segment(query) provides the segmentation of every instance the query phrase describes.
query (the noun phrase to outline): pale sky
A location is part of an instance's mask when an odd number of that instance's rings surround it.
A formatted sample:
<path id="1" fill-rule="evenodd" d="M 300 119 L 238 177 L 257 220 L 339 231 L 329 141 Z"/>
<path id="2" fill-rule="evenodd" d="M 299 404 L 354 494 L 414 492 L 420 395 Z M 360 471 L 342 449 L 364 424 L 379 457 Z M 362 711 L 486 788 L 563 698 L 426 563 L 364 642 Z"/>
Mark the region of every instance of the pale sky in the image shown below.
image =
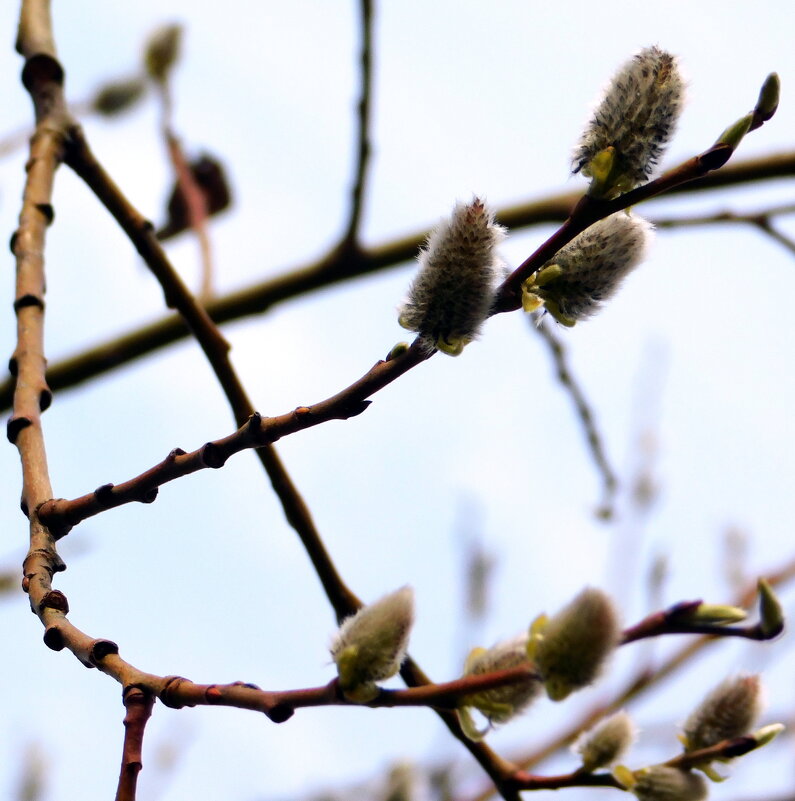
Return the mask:
<path id="1" fill-rule="evenodd" d="M 278 447 L 347 582 L 366 601 L 409 583 L 417 591 L 417 622 L 410 651 L 434 678 L 454 678 L 462 667 L 461 645 L 487 645 L 521 631 L 540 611 L 553 612 L 587 583 L 615 592 L 630 624 L 646 613 L 645 576 L 655 555 L 670 560 L 663 603 L 695 598 L 727 602 L 722 543 L 730 528 L 746 534 L 748 576 L 775 568 L 792 558 L 795 381 L 789 298 L 795 297 L 795 260 L 780 246 L 749 228 L 705 227 L 659 232 L 651 255 L 597 318 L 560 332 L 598 421 L 610 459 L 622 476 L 636 468 L 641 437 L 654 435 L 653 469 L 660 493 L 650 519 L 605 525 L 593 519 L 601 490 L 568 398 L 555 381 L 547 353 L 521 314 L 500 315 L 458 360 L 438 355 L 377 395 L 366 414 L 286 438 Z M 742 144 L 738 158 L 793 148 L 793 11 L 784 3 L 671 2 L 654 12 L 638 2 L 409 2 L 377 4 L 372 169 L 364 226 L 365 243 L 376 244 L 430 226 L 476 192 L 498 206 L 586 185 L 568 173 L 571 151 L 601 87 L 631 54 L 652 43 L 679 55 L 690 97 L 665 167 L 707 148 L 724 128 L 751 108 L 767 72 L 779 71 L 783 86 L 780 112 Z M 118 4 L 89 1 L 53 9 L 69 97 L 82 100 L 103 78 L 134 71 L 144 37 L 160 22 L 186 24 L 184 55 L 175 79 L 176 127 L 189 151 L 209 150 L 226 162 L 237 206 L 211 228 L 220 290 L 234 289 L 318 257 L 340 234 L 347 210 L 356 90 L 356 4 L 337 1 Z M 120 643 L 122 657 L 149 673 L 184 675 L 198 682 L 251 681 L 271 690 L 318 685 L 334 675 L 326 647 L 335 628 L 329 607 L 252 454 L 241 454 L 220 471 L 202 472 L 162 488 L 155 505 L 123 507 L 85 522 L 62 543 L 69 570 L 56 578 L 79 629 Z M 281 727 L 243 710 L 168 710 L 158 704 L 146 735 L 140 799 L 282 799 L 377 777 L 397 759 L 461 761 L 466 791 L 481 788 L 482 778 L 428 710 L 305 709 Z M 185 342 L 81 389 L 59 393 L 43 421 L 55 495 L 69 498 L 135 476 L 178 446 L 190 450 L 233 431 L 232 417 L 196 345 Z M 0 600 L 7 681 L 0 683 L 0 797 L 11 797 L 23 752 L 36 743 L 46 762 L 46 800 L 108 798 L 115 790 L 124 715 L 118 685 L 41 644 L 42 629 L 21 598 Z M 407 264 L 387 274 L 319 293 L 225 328 L 240 374 L 262 414 L 276 414 L 329 396 L 356 379 L 405 335 L 395 313 L 415 268 Z M 108 216 L 65 167 L 57 176 L 55 224 L 48 235 L 47 351 L 53 361 L 162 315 L 162 293 Z M 765 670 L 771 721 L 793 716 L 790 635 L 771 645 L 723 644 L 683 682 L 666 684 L 633 714 L 652 742 L 627 760 L 632 767 L 674 756 L 676 725 L 725 674 Z M 117 122 L 86 119 L 86 132 L 99 158 L 143 213 L 157 220 L 170 182 L 152 101 Z M 476 642 L 461 635 L 462 516 L 479 519 L 485 547 L 498 559 L 487 624 Z M 489 739 L 504 753 L 519 753 L 620 683 L 641 652 L 630 648 L 603 683 L 557 708 L 545 700 Z M 639 207 L 648 217 L 757 210 L 793 200 L 791 180 Z M 748 756 L 711 798 L 730 799 L 792 788 L 791 740 L 777 752 Z M 7 499 L 2 509 L 2 567 L 20 564 L 28 531 L 19 510 L 18 453 L 9 445 L 0 452 Z M 9 45 L 0 55 L 5 82 L 3 127 L 11 131 L 32 117 L 18 77 L 22 64 L 10 46 L 16 11 L 9 2 L 1 10 Z M 18 215 L 25 154 L 0 162 L 0 229 L 9 237 Z M 545 226 L 509 235 L 502 256 L 515 267 L 553 231 Z M 7 255 L 0 304 L 7 311 L 0 339 L 6 357 L 13 351 L 13 260 Z M 197 245 L 185 237 L 168 250 L 187 281 L 197 285 Z M 169 747 L 179 751 L 179 766 L 164 782 L 157 758 Z M 573 770 L 566 758 L 548 770 Z M 780 227 L 795 235 L 791 216 Z"/>

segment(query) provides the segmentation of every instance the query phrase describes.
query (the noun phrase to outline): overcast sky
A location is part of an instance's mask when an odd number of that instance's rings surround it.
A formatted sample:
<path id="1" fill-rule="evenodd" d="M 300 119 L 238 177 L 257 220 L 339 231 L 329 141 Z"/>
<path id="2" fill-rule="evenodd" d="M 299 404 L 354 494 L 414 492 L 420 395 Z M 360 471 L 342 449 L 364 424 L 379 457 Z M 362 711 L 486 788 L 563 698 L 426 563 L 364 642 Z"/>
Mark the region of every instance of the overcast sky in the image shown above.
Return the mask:
<path id="1" fill-rule="evenodd" d="M 663 602 L 702 597 L 729 601 L 723 554 L 727 530 L 748 538 L 744 567 L 752 577 L 792 558 L 795 378 L 790 298 L 795 297 L 795 260 L 783 248 L 749 228 L 703 228 L 659 232 L 651 255 L 599 317 L 560 333 L 594 410 L 610 459 L 624 479 L 635 470 L 648 442 L 659 494 L 650 519 L 635 522 L 624 505 L 612 526 L 594 519 L 601 489 L 567 396 L 555 381 L 548 354 L 521 314 L 499 315 L 458 360 L 438 355 L 379 394 L 365 414 L 290 437 L 278 446 L 347 582 L 368 601 L 409 582 L 416 589 L 418 615 L 410 651 L 434 678 L 453 678 L 461 668 L 462 649 L 515 635 L 542 611 L 553 612 L 588 582 L 615 592 L 630 623 L 646 611 L 645 579 L 655 556 L 669 559 Z M 679 56 L 690 96 L 666 166 L 707 148 L 724 128 L 752 107 L 766 73 L 778 70 L 784 87 L 778 116 L 743 142 L 738 158 L 793 148 L 795 65 L 792 9 L 781 2 L 671 2 L 660 8 L 634 2 L 408 2 L 377 4 L 372 169 L 363 238 L 372 245 L 430 226 L 476 192 L 496 206 L 586 185 L 569 174 L 571 151 L 600 88 L 633 52 L 655 43 Z M 208 150 L 225 161 L 233 184 L 236 207 L 211 227 L 220 292 L 316 259 L 335 241 L 345 221 L 352 164 L 358 33 L 355 3 L 336 1 L 117 4 L 87 1 L 53 8 L 69 98 L 83 100 L 102 79 L 135 71 L 143 39 L 160 22 L 180 21 L 187 29 L 174 89 L 177 128 L 188 151 Z M 206 682 L 251 681 L 270 689 L 313 686 L 333 677 L 326 646 L 335 628 L 328 605 L 252 454 L 245 453 L 218 471 L 206 471 L 166 486 L 152 506 L 127 506 L 85 522 L 62 543 L 69 570 L 56 579 L 79 629 L 120 643 L 122 656 L 143 670 Z M 468 759 L 425 710 L 305 709 L 282 727 L 240 710 L 201 709 L 177 712 L 157 706 L 147 734 L 141 799 L 279 799 L 378 775 L 395 760 Z M 43 420 L 55 496 L 76 497 L 106 482 L 122 482 L 158 462 L 176 445 L 190 450 L 233 431 L 232 417 L 196 345 L 186 342 L 57 398 Z M 12 792 L 25 748 L 36 743 L 46 763 L 46 801 L 109 798 L 118 774 L 123 713 L 118 685 L 41 644 L 41 627 L 21 597 L 0 602 L 6 679 L 0 686 L 0 797 Z M 407 264 L 387 274 L 319 293 L 225 328 L 236 364 L 260 412 L 273 415 L 327 397 L 355 380 L 405 336 L 395 313 L 415 268 Z M 47 353 L 54 361 L 161 316 L 164 302 L 157 286 L 108 215 L 65 168 L 55 191 L 56 222 L 47 236 Z M 789 636 L 771 645 L 722 645 L 682 683 L 668 683 L 635 713 L 653 745 L 627 761 L 634 767 L 675 754 L 675 726 L 711 686 L 732 671 L 765 669 L 770 684 L 768 721 L 791 717 L 795 705 Z M 115 122 L 85 119 L 86 133 L 100 159 L 143 214 L 159 221 L 170 181 L 152 101 Z M 558 708 L 545 701 L 491 739 L 506 753 L 520 752 L 618 684 L 639 654 L 629 649 L 615 676 Z M 488 620 L 474 642 L 461 633 L 464 536 L 475 531 L 497 561 Z M 792 200 L 792 180 L 637 208 L 650 217 L 760 208 Z M 28 531 L 19 510 L 18 453 L 0 449 L 2 566 L 20 564 Z M 726 799 L 792 787 L 793 761 L 776 760 L 776 772 L 757 768 L 791 752 L 791 742 L 778 752 L 748 757 L 711 796 Z M 11 131 L 32 118 L 11 43 L 16 11 L 9 2 L 0 11 L 6 36 L 3 128 Z M 10 236 L 19 210 L 25 153 L 0 162 L 0 229 Z M 0 293 L 0 351 L 14 351 L 13 262 L 9 255 Z M 509 236 L 502 251 L 515 267 L 553 230 L 543 226 Z M 187 237 L 168 249 L 186 280 L 197 286 L 197 246 Z M 166 782 L 157 761 L 171 747 L 180 763 Z M 466 768 L 466 788 L 481 787 L 478 771 Z"/>

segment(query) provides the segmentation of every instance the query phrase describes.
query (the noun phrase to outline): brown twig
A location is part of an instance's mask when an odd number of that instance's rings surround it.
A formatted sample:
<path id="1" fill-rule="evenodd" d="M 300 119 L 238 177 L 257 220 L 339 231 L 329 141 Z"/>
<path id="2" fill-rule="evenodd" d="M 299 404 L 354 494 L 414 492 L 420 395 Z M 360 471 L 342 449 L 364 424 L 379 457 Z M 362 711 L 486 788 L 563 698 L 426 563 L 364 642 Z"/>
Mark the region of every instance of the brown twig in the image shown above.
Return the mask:
<path id="1" fill-rule="evenodd" d="M 514 758 L 513 762 L 523 770 L 527 770 L 543 762 L 571 744 L 581 732 L 591 728 L 604 717 L 617 711 L 685 666 L 709 644 L 715 642 L 715 637 L 702 635 L 683 646 L 656 667 L 643 667 L 630 677 L 609 702 L 599 704 L 586 711 L 570 724 L 559 735 L 549 738 L 546 743 L 535 751 Z M 791 559 L 779 569 L 766 574 L 768 583 L 772 587 L 779 587 L 795 579 L 795 559 Z M 736 607 L 749 607 L 758 594 L 757 584 L 752 583 L 734 599 Z M 472 797 L 470 801 L 486 801 L 496 793 L 494 787 L 488 786 Z"/>
<path id="2" fill-rule="evenodd" d="M 201 305 L 197 303 L 169 263 L 149 223 L 132 207 L 92 155 L 80 129 L 75 125 L 65 161 L 88 185 L 116 219 L 161 284 L 168 305 L 178 309 L 196 337 L 212 366 L 230 402 L 238 425 L 254 416 L 254 410 L 228 358 L 228 345 Z M 289 477 L 272 445 L 267 443 L 256 451 L 269 477 L 289 523 L 296 531 L 320 580 L 326 595 L 340 621 L 361 607 L 361 602 L 342 580 L 315 526 L 308 508 Z M 454 713 L 439 710 L 439 714 L 452 733 L 465 745 L 494 781 L 498 782 L 513 769 L 482 743 L 473 743 L 465 737 Z M 374 377 L 367 375 L 347 391 L 361 391 L 361 387 L 376 386 L 394 371 L 401 373 L 427 358 L 427 353 L 417 346 Z M 400 675 L 411 685 L 429 683 L 428 679 L 414 662 L 408 658 Z M 331 402 L 332 408 L 339 395 L 320 405 Z M 375 366 L 387 365 L 388 361 Z"/>
<path id="3" fill-rule="evenodd" d="M 106 484 L 94 491 L 71 501 L 61 499 L 48 501 L 40 507 L 39 513 L 59 538 L 81 521 L 105 510 L 131 502 L 149 503 L 155 499 L 158 487 L 168 482 L 202 469 L 222 467 L 229 457 L 244 450 L 253 448 L 262 449 L 286 435 L 335 419 L 347 419 L 364 411 L 370 403 L 366 399 L 427 358 L 428 354 L 420 343 L 416 343 L 404 354 L 394 359 L 379 362 L 355 383 L 330 398 L 310 406 L 301 407 L 282 415 L 264 418 L 254 413 L 237 431 L 225 437 L 205 444 L 190 453 L 175 448 L 164 460 L 138 476 L 118 485 Z M 342 618 L 356 609 L 345 605 L 336 611 Z"/>
<path id="4" fill-rule="evenodd" d="M 395 267 L 413 258 L 427 237 L 427 230 L 374 247 L 354 251 L 338 249 L 320 260 L 299 266 L 206 303 L 208 315 L 218 324 L 262 313 L 280 303 L 334 284 Z M 66 389 L 122 366 L 185 338 L 189 332 L 179 315 L 172 315 L 148 324 L 61 361 L 52 363 L 47 370 L 48 381 L 54 391 Z M 727 165 L 701 178 L 673 187 L 665 196 L 722 188 L 795 175 L 795 151 Z M 564 221 L 582 194 L 575 192 L 555 195 L 498 210 L 497 220 L 513 230 L 544 223 Z M 0 411 L 10 408 L 14 381 L 0 383 Z"/>
<path id="5" fill-rule="evenodd" d="M 655 225 L 659 228 L 690 227 L 719 224 L 745 224 L 752 225 L 788 250 L 791 254 L 795 255 L 795 241 L 774 227 L 773 219 L 777 217 L 795 214 L 795 204 L 784 204 L 753 212 L 739 212 L 725 211 L 712 214 L 686 217 L 663 218 L 655 220 Z"/>
<path id="6" fill-rule="evenodd" d="M 236 423 L 241 426 L 256 413 L 229 359 L 230 346 L 199 302 L 195 299 L 168 260 L 149 222 L 133 207 L 94 157 L 79 127 L 75 126 L 70 137 L 70 146 L 64 160 L 88 185 L 120 225 L 161 285 L 167 306 L 177 309 L 201 346 L 231 406 Z M 298 534 L 329 597 L 342 617 L 351 614 L 361 603 L 343 582 L 325 548 L 308 509 L 271 444 L 258 448 L 257 454 L 281 503 L 288 521 Z"/>
<path id="7" fill-rule="evenodd" d="M 735 637 L 759 641 L 772 640 L 783 631 L 783 623 L 775 629 L 768 631 L 760 624 L 745 626 L 734 626 L 699 622 L 694 616 L 702 605 L 701 600 L 678 603 L 664 610 L 651 614 L 635 625 L 624 630 L 621 640 L 622 646 L 642 639 L 673 634 L 699 634 L 717 637 Z"/>
<path id="8" fill-rule="evenodd" d="M 374 13 L 372 0 L 359 0 L 361 43 L 359 63 L 360 91 L 357 107 L 356 163 L 351 193 L 351 204 L 348 224 L 342 242 L 353 248 L 358 246 L 358 236 L 364 204 L 364 198 L 371 150 L 370 135 L 370 111 L 372 92 L 372 55 L 373 17 Z"/>
<path id="9" fill-rule="evenodd" d="M 36 131 L 31 141 L 29 161 L 18 228 L 12 240 L 12 249 L 16 258 L 17 279 L 14 308 L 17 316 L 17 344 L 11 360 L 11 370 L 15 380 L 13 410 L 7 429 L 8 438 L 18 449 L 22 464 L 22 507 L 30 522 L 30 547 L 24 562 L 23 588 L 29 593 L 32 607 L 47 629 L 64 613 L 60 595 L 52 590 L 52 575 L 65 567 L 55 548 L 54 539 L 35 514 L 37 507 L 52 494 L 40 414 L 50 405 L 51 394 L 45 378 L 44 327 L 44 297 L 45 287 L 44 246 L 46 229 L 54 217 L 51 201 L 55 173 L 62 160 L 68 119 L 62 95 L 63 72 L 57 60 L 49 22 L 48 3 L 26 0 L 22 5 L 16 50 L 26 59 L 21 78 L 33 101 L 36 119 Z"/>
<path id="10" fill-rule="evenodd" d="M 213 296 L 213 267 L 212 252 L 207 223 L 209 214 L 205 195 L 195 178 L 185 157 L 179 140 L 170 128 L 165 127 L 163 134 L 176 179 L 177 190 L 184 200 L 189 226 L 195 233 L 199 244 L 201 271 L 201 280 L 199 296 L 204 302 Z"/>
<path id="11" fill-rule="evenodd" d="M 123 722 L 125 730 L 120 776 L 116 796 L 116 801 L 135 801 L 138 776 L 143 766 L 142 757 L 143 738 L 146 724 L 151 715 L 154 703 L 154 696 L 147 691 L 137 686 L 126 687 L 123 698 L 126 714 Z"/>

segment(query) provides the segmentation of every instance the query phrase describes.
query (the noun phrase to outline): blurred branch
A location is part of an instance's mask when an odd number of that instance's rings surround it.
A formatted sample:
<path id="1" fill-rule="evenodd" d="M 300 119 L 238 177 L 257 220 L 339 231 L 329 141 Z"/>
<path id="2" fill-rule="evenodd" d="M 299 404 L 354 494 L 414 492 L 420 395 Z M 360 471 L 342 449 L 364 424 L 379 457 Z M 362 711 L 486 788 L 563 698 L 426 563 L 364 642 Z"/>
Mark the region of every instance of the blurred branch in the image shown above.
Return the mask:
<path id="1" fill-rule="evenodd" d="M 372 53 L 373 11 L 372 0 L 359 0 L 361 40 L 360 63 L 359 73 L 361 82 L 359 99 L 357 106 L 357 132 L 356 165 L 351 193 L 351 202 L 349 222 L 343 240 L 343 246 L 354 248 L 358 247 L 358 235 L 361 221 L 371 147 L 369 132 L 372 89 Z"/>
<path id="2" fill-rule="evenodd" d="M 522 769 L 527 770 L 543 762 L 574 742 L 580 733 L 591 728 L 603 718 L 623 708 L 632 701 L 658 685 L 681 668 L 690 664 L 695 656 L 716 639 L 712 636 L 702 635 L 682 647 L 656 666 L 645 666 L 636 671 L 610 701 L 596 705 L 576 718 L 558 736 L 551 736 L 539 749 L 514 758 L 515 764 Z M 780 587 L 795 580 L 795 557 L 776 570 L 766 573 L 768 584 L 772 587 Z M 749 607 L 758 595 L 758 586 L 754 583 L 738 594 L 733 603 L 739 607 Z M 470 801 L 485 801 L 494 795 L 494 787 L 488 786 L 472 797 Z"/>
<path id="3" fill-rule="evenodd" d="M 743 213 L 728 211 L 719 212 L 715 214 L 674 218 L 663 218 L 655 220 L 655 225 L 659 228 L 667 228 L 688 227 L 721 224 L 743 224 L 752 225 L 788 250 L 791 254 L 795 256 L 795 241 L 778 230 L 773 224 L 773 220 L 778 217 L 795 214 L 795 203 L 769 207 L 760 211 Z"/>
<path id="4" fill-rule="evenodd" d="M 276 276 L 217 298 L 206 304 L 208 314 L 218 324 L 262 313 L 277 304 L 331 285 L 397 266 L 413 258 L 427 237 L 427 230 L 380 245 L 351 252 L 337 250 L 318 260 L 290 269 Z M 47 375 L 52 390 L 62 390 L 103 374 L 185 338 L 189 332 L 179 315 L 171 315 L 90 348 L 74 356 L 49 365 Z M 728 164 L 704 177 L 669 189 L 666 196 L 795 176 L 795 151 Z M 580 191 L 549 196 L 540 200 L 503 208 L 497 214 L 498 221 L 512 229 L 565 220 L 581 196 Z M 9 409 L 14 383 L 9 380 L 0 385 L 0 410 Z"/>
<path id="5" fill-rule="evenodd" d="M 615 499 L 618 483 L 615 473 L 607 458 L 602 440 L 598 430 L 589 404 L 582 389 L 569 368 L 565 346 L 546 317 L 531 316 L 529 319 L 532 327 L 546 344 L 554 363 L 558 380 L 573 402 L 576 414 L 586 438 L 587 445 L 602 481 L 603 497 L 597 513 L 600 518 L 609 519 L 613 516 Z"/>

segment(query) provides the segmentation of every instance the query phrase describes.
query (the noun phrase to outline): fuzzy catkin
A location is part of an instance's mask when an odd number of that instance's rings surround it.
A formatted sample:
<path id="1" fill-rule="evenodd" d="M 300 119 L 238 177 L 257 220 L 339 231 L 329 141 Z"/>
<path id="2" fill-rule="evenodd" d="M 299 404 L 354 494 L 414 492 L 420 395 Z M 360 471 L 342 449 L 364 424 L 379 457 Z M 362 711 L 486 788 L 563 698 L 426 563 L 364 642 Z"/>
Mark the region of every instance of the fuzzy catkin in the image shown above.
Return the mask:
<path id="1" fill-rule="evenodd" d="M 745 735 L 752 729 L 760 713 L 761 707 L 761 696 L 759 675 L 741 675 L 736 677 L 727 679 L 712 690 L 688 718 L 683 728 L 687 751 L 710 747 L 722 741 Z"/>
<path id="2" fill-rule="evenodd" d="M 588 772 L 611 765 L 622 757 L 629 748 L 635 737 L 635 727 L 626 712 L 622 711 L 600 721 L 591 729 L 583 733 L 574 744 L 573 750 L 582 757 L 582 769 Z"/>
<path id="3" fill-rule="evenodd" d="M 644 49 L 625 64 L 611 81 L 584 132 L 573 154 L 572 171 L 590 175 L 593 159 L 608 148 L 614 148 L 614 176 L 608 189 L 608 194 L 616 194 L 644 183 L 661 157 L 674 132 L 683 105 L 684 85 L 674 56 L 653 45 Z"/>
<path id="4" fill-rule="evenodd" d="M 707 797 L 707 784 L 701 775 L 670 766 L 656 765 L 636 772 L 637 783 L 631 788 L 631 792 L 641 801 L 701 801 Z"/>
<path id="5" fill-rule="evenodd" d="M 652 225 L 639 216 L 619 212 L 592 225 L 560 250 L 545 267 L 556 263 L 561 269 L 560 275 L 539 287 L 532 286 L 532 278 L 528 283 L 527 290 L 545 302 L 555 316 L 570 324 L 593 315 L 616 291 L 624 279 L 643 259 L 652 236 Z"/>
<path id="6" fill-rule="evenodd" d="M 491 309 L 499 265 L 496 248 L 505 236 L 505 230 L 494 222 L 494 214 L 480 199 L 474 198 L 470 204 L 457 204 L 450 218 L 440 223 L 429 236 L 426 246 L 419 255 L 420 269 L 409 290 L 408 298 L 399 311 L 399 323 L 406 329 L 417 332 L 428 349 L 438 348 L 452 355 L 460 353 L 464 345 L 476 337 Z"/>
<path id="7" fill-rule="evenodd" d="M 397 673 L 405 656 L 410 632 L 414 618 L 414 597 L 412 588 L 406 586 L 361 609 L 354 615 L 344 620 L 330 648 L 331 655 L 338 668 L 340 684 L 346 695 L 360 701 L 369 700 L 378 693 L 374 683 L 389 678 Z"/>
<path id="8" fill-rule="evenodd" d="M 588 685 L 596 679 L 606 659 L 617 645 L 620 633 L 616 611 L 612 602 L 602 591 L 595 588 L 586 588 L 546 623 L 534 648 L 532 656 L 545 685 L 548 696 L 555 701 L 561 701 L 572 692 Z"/>
<path id="9" fill-rule="evenodd" d="M 504 723 L 525 709 L 539 694 L 543 685 L 535 674 L 529 674 L 520 681 L 467 696 L 463 700 L 464 704 L 475 707 L 493 723 Z M 467 660 L 464 676 L 479 675 L 521 666 L 532 667 L 526 650 L 527 636 L 498 644 L 489 649 L 482 649 Z"/>

